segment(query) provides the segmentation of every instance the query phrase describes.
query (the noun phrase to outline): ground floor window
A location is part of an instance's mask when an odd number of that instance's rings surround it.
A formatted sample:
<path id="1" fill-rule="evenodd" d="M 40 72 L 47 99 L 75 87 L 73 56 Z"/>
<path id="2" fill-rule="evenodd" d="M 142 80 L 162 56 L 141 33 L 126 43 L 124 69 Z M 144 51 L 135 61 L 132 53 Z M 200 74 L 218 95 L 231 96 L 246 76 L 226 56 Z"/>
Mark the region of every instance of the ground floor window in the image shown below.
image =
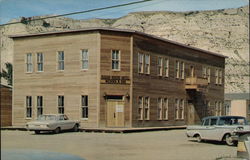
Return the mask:
<path id="1" fill-rule="evenodd" d="M 139 97 L 138 100 L 138 118 L 139 120 L 143 120 L 143 97 Z"/>
<path id="2" fill-rule="evenodd" d="M 59 97 L 58 95 L 58 113 L 60 114 L 64 114 L 64 96 L 60 95 Z"/>
<path id="3" fill-rule="evenodd" d="M 81 98 L 81 118 L 88 118 L 88 96 L 86 95 L 82 95 Z"/>
<path id="4" fill-rule="evenodd" d="M 185 107 L 185 103 L 184 99 L 181 99 L 180 102 L 179 106 L 180 104 L 179 109 L 180 116 L 179 117 L 180 119 L 184 119 L 184 107 L 185 109 L 184 105 Z"/>
<path id="5" fill-rule="evenodd" d="M 144 110 L 144 116 L 145 120 L 149 120 L 150 119 L 149 116 L 150 100 L 149 97 L 145 97 Z"/>
<path id="6" fill-rule="evenodd" d="M 37 96 L 37 116 L 44 114 L 43 113 L 43 96 Z"/>
<path id="7" fill-rule="evenodd" d="M 163 99 L 162 98 L 158 98 L 157 103 L 157 118 L 158 120 L 162 120 L 162 101 Z"/>
<path id="8" fill-rule="evenodd" d="M 32 96 L 26 96 L 26 118 L 31 118 L 32 116 Z"/>
<path id="9" fill-rule="evenodd" d="M 163 104 L 163 108 L 164 112 L 163 110 L 163 116 L 164 120 L 168 120 L 168 98 L 164 98 Z"/>

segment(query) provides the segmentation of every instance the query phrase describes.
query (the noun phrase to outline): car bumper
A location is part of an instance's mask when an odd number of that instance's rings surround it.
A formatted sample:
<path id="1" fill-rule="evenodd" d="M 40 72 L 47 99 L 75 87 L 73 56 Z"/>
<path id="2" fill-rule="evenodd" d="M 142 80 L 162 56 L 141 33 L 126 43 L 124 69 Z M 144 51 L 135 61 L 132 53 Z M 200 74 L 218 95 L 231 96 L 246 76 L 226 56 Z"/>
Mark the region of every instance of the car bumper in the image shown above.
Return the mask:
<path id="1" fill-rule="evenodd" d="M 40 126 L 36 125 L 38 126 L 34 125 L 30 125 L 26 127 L 28 131 L 51 131 L 55 129 L 56 128 L 52 128 L 45 126 L 47 125 L 38 125 Z"/>

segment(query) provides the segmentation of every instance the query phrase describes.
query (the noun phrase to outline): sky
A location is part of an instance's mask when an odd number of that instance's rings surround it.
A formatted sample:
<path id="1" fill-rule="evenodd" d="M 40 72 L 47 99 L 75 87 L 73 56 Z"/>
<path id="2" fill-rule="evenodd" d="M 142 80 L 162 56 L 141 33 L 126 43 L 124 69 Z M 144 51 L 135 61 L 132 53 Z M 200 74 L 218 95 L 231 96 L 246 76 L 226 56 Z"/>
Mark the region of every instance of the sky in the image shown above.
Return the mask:
<path id="1" fill-rule="evenodd" d="M 115 5 L 128 3 L 133 2 L 140 1 L 142 0 L 0 0 L 0 24 L 6 23 L 13 19 L 21 17 L 28 17 L 46 15 L 55 15 L 87 10 Z M 80 19 L 103 18 L 117 18 L 125 15 L 131 12 L 144 11 L 176 11 L 180 12 L 189 11 L 214 10 L 219 9 L 236 8 L 247 5 L 249 4 L 249 0 L 154 0 L 138 4 L 122 7 L 82 14 L 72 16 L 68 16 L 69 18 Z"/>

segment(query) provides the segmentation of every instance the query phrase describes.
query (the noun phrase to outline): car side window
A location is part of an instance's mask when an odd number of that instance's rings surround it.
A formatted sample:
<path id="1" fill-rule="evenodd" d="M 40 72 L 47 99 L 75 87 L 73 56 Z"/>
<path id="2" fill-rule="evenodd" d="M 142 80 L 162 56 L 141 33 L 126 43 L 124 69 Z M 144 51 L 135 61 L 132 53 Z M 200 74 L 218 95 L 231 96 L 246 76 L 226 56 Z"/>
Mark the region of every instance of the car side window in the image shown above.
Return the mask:
<path id="1" fill-rule="evenodd" d="M 60 115 L 59 118 L 59 120 L 64 120 L 64 119 L 63 115 Z"/>
<path id="2" fill-rule="evenodd" d="M 204 120 L 204 124 L 202 125 L 207 126 L 209 125 L 209 119 L 205 119 L 207 120 Z"/>
<path id="3" fill-rule="evenodd" d="M 216 125 L 217 119 L 218 118 L 212 118 L 210 122 L 210 124 L 211 126 Z"/>

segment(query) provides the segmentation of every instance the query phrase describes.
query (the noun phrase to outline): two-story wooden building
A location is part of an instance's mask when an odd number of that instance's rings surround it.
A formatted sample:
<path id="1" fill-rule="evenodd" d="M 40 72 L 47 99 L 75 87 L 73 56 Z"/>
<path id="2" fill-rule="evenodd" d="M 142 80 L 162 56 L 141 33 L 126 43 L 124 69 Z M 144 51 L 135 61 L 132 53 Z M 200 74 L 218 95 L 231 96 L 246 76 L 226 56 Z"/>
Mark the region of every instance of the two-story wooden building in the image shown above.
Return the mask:
<path id="1" fill-rule="evenodd" d="M 78 30 L 10 36 L 14 41 L 14 68 L 13 111 L 13 125 L 23 125 L 27 122 L 36 118 L 41 114 L 56 113 L 65 113 L 72 119 L 77 119 L 81 121 L 81 126 L 90 128 L 117 127 L 149 127 L 193 124 L 205 116 L 223 114 L 224 88 L 224 75 L 225 57 L 218 54 L 192 47 L 144 33 L 130 30 L 107 28 L 91 28 Z"/>

